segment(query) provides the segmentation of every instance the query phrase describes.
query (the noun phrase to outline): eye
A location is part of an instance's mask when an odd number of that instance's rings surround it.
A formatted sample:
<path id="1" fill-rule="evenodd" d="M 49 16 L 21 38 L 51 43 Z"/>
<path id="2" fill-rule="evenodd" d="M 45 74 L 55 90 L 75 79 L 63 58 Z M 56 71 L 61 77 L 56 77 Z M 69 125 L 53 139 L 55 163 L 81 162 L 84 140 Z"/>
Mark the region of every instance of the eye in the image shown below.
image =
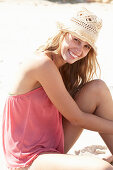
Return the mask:
<path id="1" fill-rule="evenodd" d="M 91 49 L 91 46 L 89 45 L 85 45 L 85 48 L 90 49 Z"/>
<path id="2" fill-rule="evenodd" d="M 79 42 L 79 39 L 75 38 L 74 37 L 74 41 Z"/>
<path id="3" fill-rule="evenodd" d="M 78 41 L 78 39 L 76 38 L 73 39 L 76 41 Z"/>

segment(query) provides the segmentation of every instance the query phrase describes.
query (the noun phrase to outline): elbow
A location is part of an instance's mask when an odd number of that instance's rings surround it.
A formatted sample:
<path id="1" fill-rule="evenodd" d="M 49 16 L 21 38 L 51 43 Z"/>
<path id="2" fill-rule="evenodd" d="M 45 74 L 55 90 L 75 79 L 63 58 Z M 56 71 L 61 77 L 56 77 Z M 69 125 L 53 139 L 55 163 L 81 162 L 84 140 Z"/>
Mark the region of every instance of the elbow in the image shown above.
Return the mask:
<path id="1" fill-rule="evenodd" d="M 71 124 L 74 126 L 78 126 L 82 128 L 83 128 L 84 124 L 84 114 L 82 112 L 78 114 L 80 115 L 75 117 L 76 118 L 71 119 Z"/>
<path id="2" fill-rule="evenodd" d="M 74 120 L 70 122 L 72 125 L 72 126 L 81 127 L 80 122 L 79 123 L 76 119 L 74 122 Z"/>
<path id="3" fill-rule="evenodd" d="M 82 128 L 82 123 L 80 121 L 75 120 L 71 121 L 71 123 L 72 125 L 77 127 L 77 126 Z"/>

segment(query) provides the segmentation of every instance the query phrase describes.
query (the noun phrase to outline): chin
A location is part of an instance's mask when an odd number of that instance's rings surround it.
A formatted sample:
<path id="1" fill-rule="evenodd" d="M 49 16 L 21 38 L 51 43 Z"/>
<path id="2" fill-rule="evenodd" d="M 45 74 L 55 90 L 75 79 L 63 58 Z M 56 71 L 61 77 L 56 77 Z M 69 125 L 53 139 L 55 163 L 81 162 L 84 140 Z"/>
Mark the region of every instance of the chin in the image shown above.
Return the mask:
<path id="1" fill-rule="evenodd" d="M 66 60 L 66 63 L 71 64 L 75 63 L 77 61 L 72 62 L 74 61 Z"/>
<path id="2" fill-rule="evenodd" d="M 73 64 L 77 61 L 73 62 L 68 62 L 69 64 Z"/>

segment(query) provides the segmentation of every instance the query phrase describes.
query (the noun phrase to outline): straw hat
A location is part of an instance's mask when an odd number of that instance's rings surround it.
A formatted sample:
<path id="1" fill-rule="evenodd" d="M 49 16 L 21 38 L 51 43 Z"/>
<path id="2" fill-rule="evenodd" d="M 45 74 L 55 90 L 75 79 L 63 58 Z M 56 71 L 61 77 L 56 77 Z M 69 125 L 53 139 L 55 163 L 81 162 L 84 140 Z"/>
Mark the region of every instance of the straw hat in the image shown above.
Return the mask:
<path id="1" fill-rule="evenodd" d="M 58 22 L 57 25 L 58 29 L 65 32 L 69 32 L 80 39 L 90 44 L 97 56 L 97 48 L 95 44 L 98 36 L 98 34 L 102 26 L 102 20 L 100 19 L 94 14 L 85 8 L 83 8 L 77 12 L 76 15 L 71 18 L 67 21 L 63 22 Z"/>

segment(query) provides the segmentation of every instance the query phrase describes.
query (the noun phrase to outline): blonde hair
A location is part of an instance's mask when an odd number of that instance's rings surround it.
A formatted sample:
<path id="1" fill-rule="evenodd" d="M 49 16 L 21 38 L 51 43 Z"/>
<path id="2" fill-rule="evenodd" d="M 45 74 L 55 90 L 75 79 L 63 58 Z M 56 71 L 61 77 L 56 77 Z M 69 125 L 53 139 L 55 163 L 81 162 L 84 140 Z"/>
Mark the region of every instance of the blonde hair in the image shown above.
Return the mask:
<path id="1" fill-rule="evenodd" d="M 79 60 L 72 64 L 68 64 L 68 63 L 65 64 L 61 67 L 59 69 L 60 72 L 66 88 L 72 97 L 74 98 L 75 93 L 87 82 L 88 82 L 93 79 L 94 75 L 98 76 L 97 75 L 97 68 L 98 66 L 100 72 L 100 68 L 97 60 L 96 55 L 94 52 L 93 48 L 91 48 L 91 49 L 87 56 Z M 60 50 L 61 43 L 66 33 L 62 31 L 59 31 L 57 34 L 50 38 L 48 40 L 46 44 L 40 47 L 39 48 L 38 50 L 42 51 L 51 52 L 57 54 L 59 54 Z"/>

